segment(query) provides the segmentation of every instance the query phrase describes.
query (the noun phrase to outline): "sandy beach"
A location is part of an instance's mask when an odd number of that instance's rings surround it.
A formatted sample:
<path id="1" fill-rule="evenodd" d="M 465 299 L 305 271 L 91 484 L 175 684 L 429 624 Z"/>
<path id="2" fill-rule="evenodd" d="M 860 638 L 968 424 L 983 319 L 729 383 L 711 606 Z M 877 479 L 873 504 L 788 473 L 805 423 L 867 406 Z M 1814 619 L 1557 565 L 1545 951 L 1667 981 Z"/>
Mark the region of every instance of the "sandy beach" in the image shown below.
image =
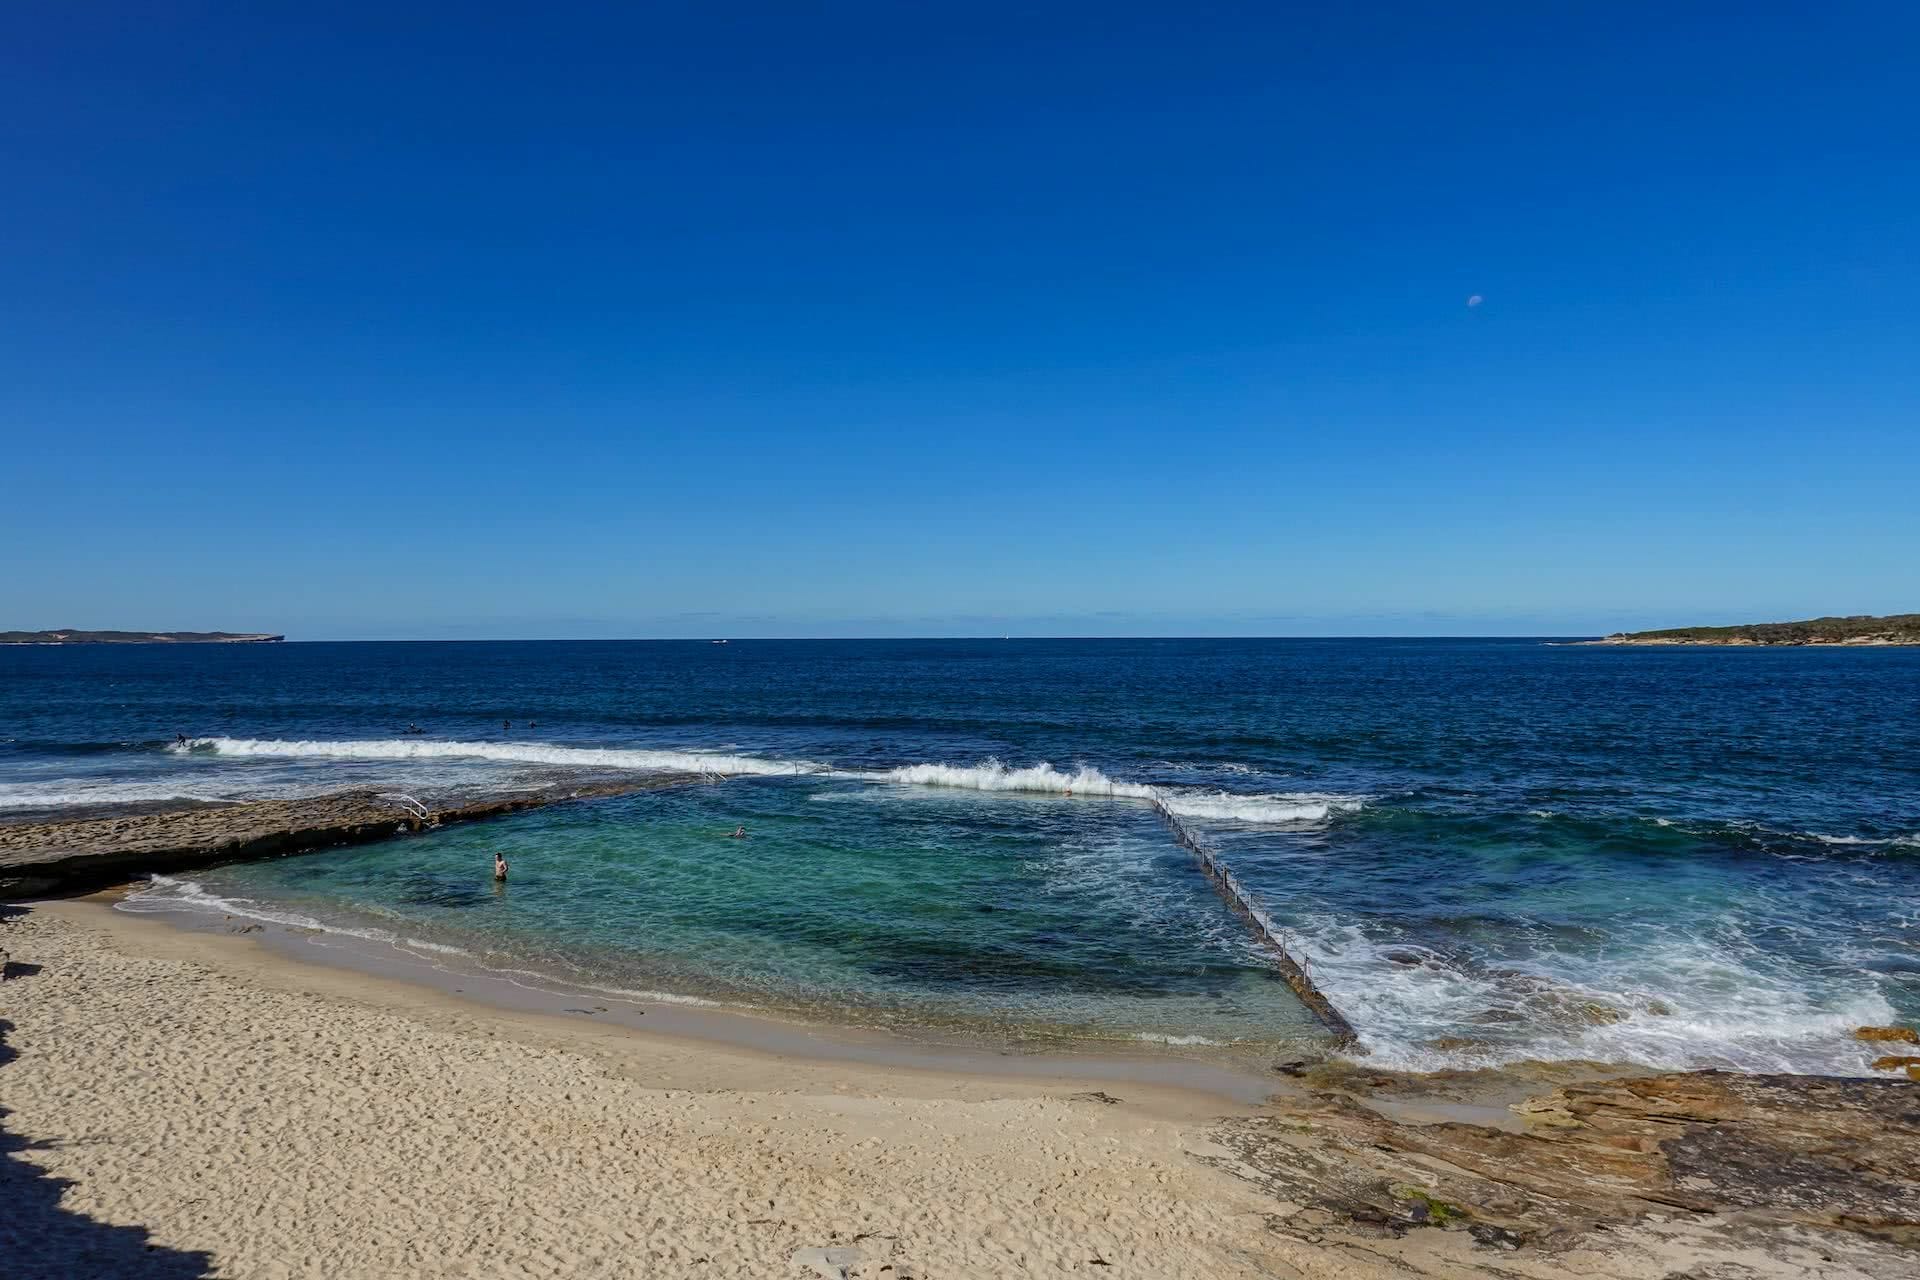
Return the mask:
<path id="1" fill-rule="evenodd" d="M 291 960 L 244 937 L 184 932 L 83 899 L 13 909 L 0 934 L 13 959 L 1 994 L 6 1203 L 0 1235 L 8 1276 L 690 1275 L 916 1277 L 1036 1275 L 1276 1277 L 1527 1275 L 1664 1276 L 1715 1260 L 1767 1275 L 1873 1276 L 1912 1255 L 1835 1232 L 1742 1233 L 1719 1221 L 1650 1221 L 1551 1251 L 1494 1248 L 1462 1231 L 1300 1231 L 1297 1209 L 1232 1172 L 1215 1125 L 1256 1122 L 1260 1111 L 1208 1093 L 1087 1079 L 1011 1077 L 813 1061 L 478 1005 L 423 987 Z"/>
<path id="2" fill-rule="evenodd" d="M 1261 1276 L 1259 1196 L 1187 1157 L 1207 1100 L 1135 1090 L 1125 1104 L 1072 1100 L 1076 1081 L 1004 1083 L 783 1062 L 619 1031 L 610 1036 L 456 1003 L 429 991 L 287 962 L 247 942 L 174 932 L 88 903 L 41 904 L 5 929 L 16 964 L 40 967 L 5 984 L 10 1062 L 0 1078 L 11 1156 L 70 1183 L 58 1214 L 145 1230 L 114 1238 L 91 1226 L 66 1231 L 76 1251 L 105 1241 L 100 1273 L 148 1274 L 215 1275 L 806 1275 L 805 1249 L 855 1248 L 854 1275 L 924 1276 L 1041 1273 Z M 39 1212 L 0 1225 L 13 1275 L 71 1275 L 75 1253 L 31 1262 L 48 1238 Z"/>

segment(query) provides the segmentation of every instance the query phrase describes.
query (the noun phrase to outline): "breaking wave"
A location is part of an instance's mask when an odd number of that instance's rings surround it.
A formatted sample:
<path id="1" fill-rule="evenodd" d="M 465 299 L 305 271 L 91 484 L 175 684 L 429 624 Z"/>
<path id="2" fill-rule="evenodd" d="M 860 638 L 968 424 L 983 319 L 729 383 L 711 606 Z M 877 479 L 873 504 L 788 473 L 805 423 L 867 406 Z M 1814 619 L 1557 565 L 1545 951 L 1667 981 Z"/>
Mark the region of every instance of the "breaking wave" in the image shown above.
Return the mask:
<path id="1" fill-rule="evenodd" d="M 0 787 L 0 809 L 60 810 L 132 805 L 182 803 L 215 804 L 243 799 L 263 798 L 258 788 L 211 785 L 184 786 L 174 781 L 135 782 L 119 780 L 88 781 L 68 779 L 50 783 L 23 783 Z M 270 793 L 276 796 L 290 792 L 291 788 L 277 788 Z"/>
<path id="2" fill-rule="evenodd" d="M 1069 772 L 1045 763 L 1016 768 L 991 759 L 973 765 L 917 764 L 876 771 L 840 771 L 817 762 L 702 751 L 575 747 L 546 744 L 432 740 L 405 738 L 343 741 L 254 739 L 208 737 L 167 748 L 175 753 L 205 753 L 234 758 L 325 759 L 377 761 L 446 761 L 466 759 L 586 768 L 705 773 L 733 776 L 833 775 L 883 783 L 976 790 L 1160 801 L 1180 816 L 1212 821 L 1280 825 L 1324 822 L 1334 814 L 1359 810 L 1365 802 L 1363 797 L 1315 793 L 1240 794 L 1219 790 L 1159 786 L 1113 779 L 1096 768 L 1083 766 Z"/>
<path id="3" fill-rule="evenodd" d="M 1334 813 L 1358 810 L 1365 804 L 1361 797 L 1308 793 L 1245 795 L 1221 791 L 1158 787 L 1146 784 L 1114 780 L 1097 769 L 1083 766 L 1069 773 L 1045 763 L 1016 769 L 991 759 L 977 765 L 921 764 L 856 775 L 873 781 L 997 792 L 1022 792 L 1146 800 L 1157 799 L 1177 815 L 1205 820 L 1271 824 L 1324 822 Z"/>
<path id="4" fill-rule="evenodd" d="M 1204 820 L 1266 824 L 1322 823 L 1335 814 L 1359 811 L 1366 804 L 1362 797 L 1307 793 L 1291 793 L 1268 795 L 1240 795 L 1223 791 L 1204 792 L 1162 790 L 1159 797 L 1168 810 L 1179 816 Z"/>
<path id="5" fill-rule="evenodd" d="M 16 787 L 0 795 L 0 809 L 54 809 L 141 803 L 210 800 L 216 798 L 192 795 L 168 784 L 125 784 L 81 790 L 32 790 Z"/>
<path id="6" fill-rule="evenodd" d="M 1299 921 L 1289 935 L 1309 963 L 1314 979 L 1359 1031 L 1366 1063 L 1417 1072 L 1488 1067 L 1532 1060 L 1629 1062 L 1669 1070 L 1716 1068 L 1867 1076 L 1871 1050 L 1850 1034 L 1855 1027 L 1892 1021 L 1898 1013 L 1873 981 L 1857 979 L 1811 991 L 1803 977 L 1753 943 L 1736 940 L 1746 927 L 1706 938 L 1686 928 L 1648 928 L 1639 946 L 1583 957 L 1541 953 L 1510 967 L 1421 943 L 1380 922 L 1323 916 Z"/>
<path id="7" fill-rule="evenodd" d="M 1147 800 L 1153 797 L 1156 789 L 1144 784 L 1115 781 L 1096 769 L 1084 766 L 1069 774 L 1044 763 L 1022 768 L 1011 768 L 991 758 L 977 765 L 919 764 L 857 775 L 873 781 L 985 791 L 1066 794 Z"/>
<path id="8" fill-rule="evenodd" d="M 782 761 L 750 756 L 690 751 L 573 747 L 532 743 L 525 744 L 472 741 L 447 741 L 405 738 L 343 741 L 250 739 L 213 737 L 192 739 L 184 745 L 168 748 L 177 752 L 207 752 L 223 756 L 269 758 L 325 758 L 345 760 L 394 761 L 471 759 L 573 767 L 669 772 L 698 772 L 738 776 L 779 776 L 826 772 L 826 766 L 804 761 Z"/>
<path id="9" fill-rule="evenodd" d="M 1855 847 L 1878 848 L 1882 847 L 1905 848 L 1920 847 L 1920 833 L 1911 835 L 1881 838 L 1874 838 L 1849 835 L 1835 836 L 1808 831 L 1804 837 L 1823 845 L 1834 847 Z"/>

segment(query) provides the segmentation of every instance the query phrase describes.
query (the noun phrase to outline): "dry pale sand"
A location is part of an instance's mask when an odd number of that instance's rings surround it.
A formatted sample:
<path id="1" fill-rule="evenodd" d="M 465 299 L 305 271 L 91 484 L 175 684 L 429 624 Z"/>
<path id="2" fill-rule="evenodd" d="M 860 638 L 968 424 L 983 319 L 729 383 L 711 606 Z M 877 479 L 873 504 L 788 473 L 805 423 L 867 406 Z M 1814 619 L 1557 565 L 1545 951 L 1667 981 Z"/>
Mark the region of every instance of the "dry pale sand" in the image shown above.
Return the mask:
<path id="1" fill-rule="evenodd" d="M 1233 1104 L 1171 1090 L 1070 1080 L 1001 1079 L 804 1061 L 476 1006 L 434 991 L 284 959 L 244 939 L 180 932 L 87 902 L 43 904 L 0 925 L 15 976 L 1 985 L 0 1273 L 9 1276 L 751 1276 L 970 1277 L 1068 1274 L 1105 1277 L 1445 1276 L 1672 1275 L 1708 1261 L 1682 1231 L 1623 1233 L 1607 1249 L 1533 1257 L 1478 1249 L 1460 1232 L 1419 1231 L 1402 1240 L 1303 1240 L 1268 1229 L 1275 1202 L 1203 1162 L 1206 1124 Z M 1782 1265 L 1777 1251 L 1729 1256 L 1718 1243 L 1712 1264 L 1755 1268 L 1726 1274 L 1849 1274 L 1848 1267 Z M 1127 1096 L 1117 1106 L 1070 1096 L 1101 1087 Z"/>

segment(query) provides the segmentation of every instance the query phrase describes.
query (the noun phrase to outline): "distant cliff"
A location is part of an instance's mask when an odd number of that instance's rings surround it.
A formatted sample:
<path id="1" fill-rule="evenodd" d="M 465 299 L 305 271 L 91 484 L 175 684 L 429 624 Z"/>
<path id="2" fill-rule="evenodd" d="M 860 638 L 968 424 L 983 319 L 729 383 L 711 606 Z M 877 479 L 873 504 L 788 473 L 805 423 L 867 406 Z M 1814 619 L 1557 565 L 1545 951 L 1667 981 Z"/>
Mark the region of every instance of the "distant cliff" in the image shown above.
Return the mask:
<path id="1" fill-rule="evenodd" d="M 0 631 L 0 644 L 130 644 L 153 643 L 255 643 L 284 641 L 284 636 L 260 633 L 194 632 L 154 632 L 57 630 L 53 631 Z"/>
<path id="2" fill-rule="evenodd" d="M 1920 645 L 1920 614 L 1826 617 L 1802 621 L 1714 627 L 1691 627 L 1615 634 L 1591 643 L 1613 645 L 1849 645 L 1861 646 Z"/>

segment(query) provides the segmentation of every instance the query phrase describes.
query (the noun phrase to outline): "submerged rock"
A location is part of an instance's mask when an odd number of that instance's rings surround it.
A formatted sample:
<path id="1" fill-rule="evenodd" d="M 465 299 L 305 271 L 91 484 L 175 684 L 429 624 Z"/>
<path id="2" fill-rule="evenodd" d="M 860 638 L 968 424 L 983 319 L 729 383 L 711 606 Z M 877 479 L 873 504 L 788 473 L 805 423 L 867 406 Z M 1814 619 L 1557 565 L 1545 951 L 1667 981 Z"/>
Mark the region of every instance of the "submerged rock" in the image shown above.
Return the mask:
<path id="1" fill-rule="evenodd" d="M 1495 1007 L 1484 1010 L 1472 1017 L 1471 1021 L 1482 1024 L 1508 1024 L 1522 1022 L 1526 1019 L 1523 1015 L 1511 1009 Z"/>
<path id="2" fill-rule="evenodd" d="M 1591 1025 L 1612 1025 L 1624 1019 L 1627 1015 L 1624 1011 L 1615 1006 L 1600 1001 L 1588 1001 L 1577 1006 L 1576 1012 L 1580 1019 Z"/>

